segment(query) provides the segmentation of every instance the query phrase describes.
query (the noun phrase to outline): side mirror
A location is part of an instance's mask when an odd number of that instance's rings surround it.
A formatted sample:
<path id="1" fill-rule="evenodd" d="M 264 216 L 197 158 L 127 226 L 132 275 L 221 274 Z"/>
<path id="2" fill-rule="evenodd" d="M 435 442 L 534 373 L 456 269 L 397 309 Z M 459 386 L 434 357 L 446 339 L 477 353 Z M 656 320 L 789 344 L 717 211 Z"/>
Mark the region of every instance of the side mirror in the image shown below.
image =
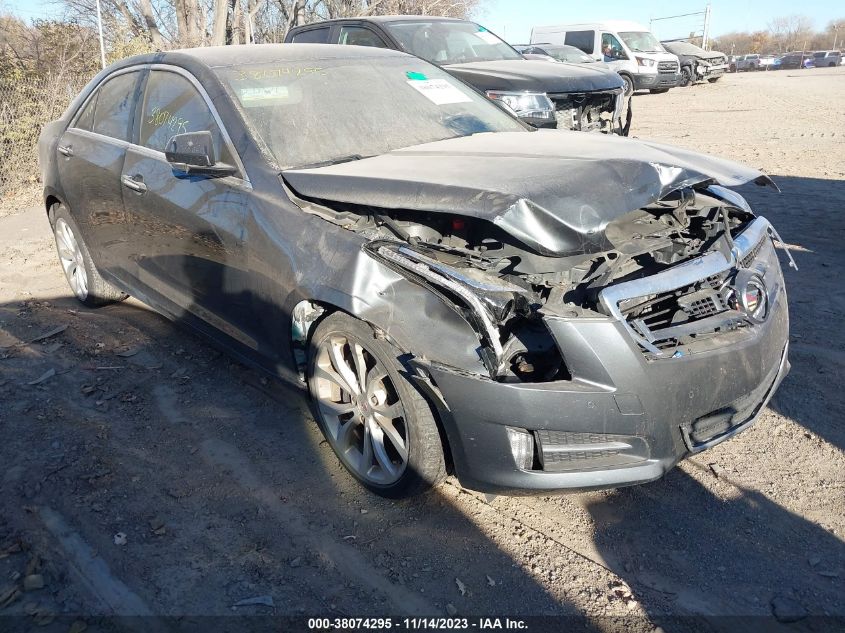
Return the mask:
<path id="1" fill-rule="evenodd" d="M 174 135 L 169 141 L 165 149 L 165 156 L 168 162 L 172 164 L 174 168 L 187 174 L 191 174 L 215 176 L 225 176 L 234 174 L 237 170 L 234 166 L 223 163 L 217 162 L 214 150 L 213 137 L 210 131 L 200 131 Z"/>

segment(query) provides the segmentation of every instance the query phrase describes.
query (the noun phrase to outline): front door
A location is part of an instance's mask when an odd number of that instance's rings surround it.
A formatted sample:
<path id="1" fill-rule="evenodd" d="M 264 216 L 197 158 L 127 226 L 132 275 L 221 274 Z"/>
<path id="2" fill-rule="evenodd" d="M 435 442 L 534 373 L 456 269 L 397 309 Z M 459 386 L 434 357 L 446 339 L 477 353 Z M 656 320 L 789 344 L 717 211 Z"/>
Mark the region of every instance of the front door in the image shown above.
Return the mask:
<path id="1" fill-rule="evenodd" d="M 137 142 L 128 148 L 122 172 L 125 207 L 133 222 L 134 251 L 131 255 L 137 265 L 137 281 L 177 316 L 185 313 L 198 318 L 253 349 L 259 345 L 249 332 L 249 297 L 246 291 L 248 279 L 244 246 L 244 227 L 251 191 L 244 174 L 222 177 L 188 175 L 175 169 L 165 158 L 164 150 L 169 140 L 178 133 L 205 131 L 212 132 L 217 161 L 235 164 L 234 151 L 224 137 L 209 102 L 196 83 L 182 72 L 153 68 L 147 79 L 137 118 Z"/>

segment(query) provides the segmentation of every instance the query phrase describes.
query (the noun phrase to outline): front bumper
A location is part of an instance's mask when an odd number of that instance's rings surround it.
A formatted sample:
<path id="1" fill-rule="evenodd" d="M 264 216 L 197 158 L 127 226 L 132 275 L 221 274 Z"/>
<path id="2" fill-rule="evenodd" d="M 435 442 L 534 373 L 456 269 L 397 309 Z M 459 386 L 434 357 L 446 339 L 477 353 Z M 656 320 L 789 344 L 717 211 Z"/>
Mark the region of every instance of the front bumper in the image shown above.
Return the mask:
<path id="1" fill-rule="evenodd" d="M 651 74 L 646 74 L 642 73 L 632 75 L 635 90 L 656 89 L 667 89 L 679 86 L 681 82 L 681 75 L 679 71 L 677 72 L 662 72 Z"/>
<path id="2" fill-rule="evenodd" d="M 697 67 L 697 73 L 703 78 L 707 79 L 720 77 L 728 71 L 728 64 L 709 65 L 699 64 Z"/>
<path id="3" fill-rule="evenodd" d="M 653 358 L 644 352 L 621 322 L 611 318 L 567 318 L 546 315 L 545 322 L 561 349 L 573 380 L 544 383 L 502 383 L 433 363 L 418 361 L 419 383 L 439 405 L 458 478 L 465 487 L 492 493 L 504 492 L 601 489 L 637 484 L 657 479 L 687 455 L 704 450 L 739 433 L 753 423 L 788 372 L 788 309 L 780 270 L 773 247 L 768 255 L 775 259 L 768 273 L 771 308 L 765 321 L 731 344 L 680 357 Z M 519 467 L 511 448 L 509 428 L 527 431 L 534 439 L 535 457 L 532 467 Z"/>

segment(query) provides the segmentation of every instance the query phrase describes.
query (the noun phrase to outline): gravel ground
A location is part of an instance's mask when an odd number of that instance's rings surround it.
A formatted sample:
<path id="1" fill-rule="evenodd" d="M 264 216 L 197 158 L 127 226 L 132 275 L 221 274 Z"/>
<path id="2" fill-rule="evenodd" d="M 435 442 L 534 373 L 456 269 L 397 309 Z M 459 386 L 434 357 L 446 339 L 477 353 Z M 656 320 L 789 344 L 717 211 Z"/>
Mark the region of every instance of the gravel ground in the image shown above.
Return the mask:
<path id="1" fill-rule="evenodd" d="M 792 372 L 758 423 L 735 439 L 687 460 L 657 483 L 615 491 L 530 498 L 488 498 L 463 490 L 451 479 L 427 497 L 394 503 L 366 494 L 347 475 L 320 436 L 303 397 L 247 369 L 133 300 L 94 311 L 80 307 L 68 295 L 43 212 L 34 208 L 0 218 L 0 604 L 0 630 L 47 624 L 47 630 L 103 630 L 115 624 L 98 616 L 111 613 L 148 616 L 143 630 L 157 617 L 247 614 L 342 616 L 424 614 L 587 615 L 594 630 L 683 630 L 689 626 L 732 631 L 738 622 L 714 616 L 777 615 L 807 629 L 828 630 L 836 623 L 814 621 L 812 616 L 845 616 L 845 398 L 841 392 L 845 346 L 842 240 L 845 236 L 845 69 L 729 75 L 717 83 L 635 98 L 633 134 L 743 161 L 772 174 L 783 193 L 746 185 L 742 190 L 754 207 L 776 225 L 801 269 L 786 272 L 792 312 Z M 742 629 L 776 630 L 782 624 L 772 619 L 743 621 Z M 256 597 L 262 604 L 233 606 Z M 694 622 L 676 617 L 707 616 Z"/>

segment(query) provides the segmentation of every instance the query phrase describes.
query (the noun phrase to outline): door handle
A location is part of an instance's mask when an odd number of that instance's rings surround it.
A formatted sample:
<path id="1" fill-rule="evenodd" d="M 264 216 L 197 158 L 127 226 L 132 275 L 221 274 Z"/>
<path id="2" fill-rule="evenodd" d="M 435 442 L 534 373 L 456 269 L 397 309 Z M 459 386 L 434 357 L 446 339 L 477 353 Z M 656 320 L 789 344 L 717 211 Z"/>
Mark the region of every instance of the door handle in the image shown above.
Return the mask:
<path id="1" fill-rule="evenodd" d="M 147 190 L 147 186 L 141 181 L 135 179 L 127 175 L 123 175 L 121 178 L 122 184 L 128 188 L 138 193 L 145 193 Z"/>
<path id="2" fill-rule="evenodd" d="M 73 152 L 72 145 L 63 146 L 59 145 L 57 148 L 58 152 L 67 157 L 73 156 Z"/>

